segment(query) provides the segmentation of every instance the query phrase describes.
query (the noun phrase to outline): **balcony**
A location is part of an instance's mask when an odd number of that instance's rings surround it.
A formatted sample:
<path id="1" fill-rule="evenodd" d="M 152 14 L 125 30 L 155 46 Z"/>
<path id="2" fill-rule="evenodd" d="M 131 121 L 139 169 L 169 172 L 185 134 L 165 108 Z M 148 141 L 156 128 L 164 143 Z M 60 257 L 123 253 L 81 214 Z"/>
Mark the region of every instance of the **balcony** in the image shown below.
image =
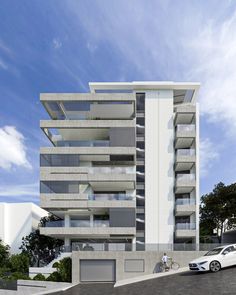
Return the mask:
<path id="1" fill-rule="evenodd" d="M 131 147 L 135 146 L 135 120 L 106 120 L 94 121 L 90 120 L 86 121 L 74 120 L 47 120 L 45 121 L 41 121 L 40 124 L 42 130 L 52 143 L 56 146 L 67 144 L 70 146 L 91 146 L 98 141 L 98 146 L 102 146 L 101 144 L 108 146 L 117 147 Z"/>
<path id="2" fill-rule="evenodd" d="M 65 226 L 64 221 L 55 221 L 46 223 L 45 227 L 40 228 L 40 234 L 57 238 L 74 237 L 82 237 L 84 238 L 93 236 L 93 238 L 100 237 L 108 237 L 111 235 L 115 235 L 130 236 L 135 235 L 136 231 L 136 227 L 110 227 L 110 220 L 96 220 L 92 221 L 88 220 L 70 220 L 69 226 Z"/>
<path id="3" fill-rule="evenodd" d="M 180 124 L 176 126 L 176 131 L 175 136 L 176 134 L 175 144 L 175 148 L 177 149 L 181 149 L 190 148 L 192 145 L 195 139 L 196 135 L 196 126 L 193 124 Z"/>
<path id="4" fill-rule="evenodd" d="M 127 175 L 128 174 L 135 174 L 136 172 L 135 166 L 127 167 L 119 167 L 115 166 L 105 167 L 88 167 L 84 166 L 64 167 L 59 167 L 55 166 L 53 167 L 41 167 L 40 170 L 41 173 L 66 174 L 72 173 L 91 174 L 91 175 L 98 174 L 119 174 L 117 175 L 123 174 Z"/>
<path id="5" fill-rule="evenodd" d="M 180 194 L 186 193 L 190 193 L 195 187 L 196 186 L 196 182 L 195 178 L 196 178 L 195 174 L 177 174 L 176 178 L 175 189 L 175 193 Z"/>
<path id="6" fill-rule="evenodd" d="M 77 100 L 75 101 L 70 100 L 71 94 L 69 94 L 66 101 L 62 94 L 57 94 L 62 98 L 56 97 L 57 100 L 50 101 L 50 97 L 45 99 L 45 93 L 41 98 L 41 99 L 45 107 L 52 119 L 56 120 L 60 119 L 75 120 L 90 120 L 113 119 L 133 119 L 135 111 L 134 106 L 134 102 L 130 99 L 122 100 L 121 97 L 118 97 L 114 100 L 106 100 L 103 96 L 103 100 L 91 101 L 89 96 L 84 94 L 78 101 L 79 96 L 76 97 Z M 93 98 L 97 99 L 97 96 Z M 82 99 L 87 99 L 83 101 Z"/>
<path id="7" fill-rule="evenodd" d="M 55 143 L 56 146 L 59 147 L 109 147 L 110 145 L 110 141 L 108 140 L 56 140 Z"/>
<path id="8" fill-rule="evenodd" d="M 73 209 L 82 208 L 135 208 L 136 206 L 135 196 L 130 195 L 126 194 L 112 194 L 106 193 L 108 194 L 40 194 L 40 206 L 47 210 L 51 210 L 59 208 Z"/>
<path id="9" fill-rule="evenodd" d="M 182 171 L 191 170 L 194 165 L 195 165 L 196 159 L 195 153 L 195 149 L 178 149 L 176 152 L 175 170 L 176 171 Z"/>
<path id="10" fill-rule="evenodd" d="M 176 199 L 175 206 L 175 216 L 188 216 L 192 214 L 196 211 L 196 203 L 195 199 L 185 198 L 187 199 Z"/>
<path id="11" fill-rule="evenodd" d="M 196 236 L 196 224 L 194 223 L 177 223 L 175 227 L 175 237 L 177 238 L 194 237 Z"/>
<path id="12" fill-rule="evenodd" d="M 184 105 L 176 107 L 175 112 L 176 113 L 174 123 L 175 121 L 175 125 L 182 124 L 191 124 L 194 122 L 195 118 L 196 110 L 196 106 L 192 105 Z"/>
<path id="13" fill-rule="evenodd" d="M 40 167 L 40 181 L 70 181 L 93 182 L 105 182 L 109 181 L 114 182 L 136 182 L 136 177 L 135 168 L 133 167 L 130 168 L 122 167 L 121 168 L 117 167 L 112 168 L 106 167 L 90 167 L 92 168 L 84 167 Z"/>
<path id="14" fill-rule="evenodd" d="M 96 192 L 104 192 L 104 188 L 108 192 L 123 192 L 129 190 L 135 190 L 135 179 L 132 181 L 109 181 L 104 179 L 100 181 L 78 181 L 78 173 L 73 175 L 77 180 L 67 181 L 63 180 L 51 181 L 51 180 L 40 181 L 40 190 L 41 196 L 49 195 L 56 196 L 54 197 L 60 196 L 60 194 L 64 197 L 75 197 L 79 195 L 79 194 L 83 194 L 85 189 L 91 189 Z M 63 174 L 57 176 L 62 176 L 61 178 L 63 179 Z M 47 177 L 50 179 L 50 175 Z M 127 177 L 128 175 L 124 175 Z"/>

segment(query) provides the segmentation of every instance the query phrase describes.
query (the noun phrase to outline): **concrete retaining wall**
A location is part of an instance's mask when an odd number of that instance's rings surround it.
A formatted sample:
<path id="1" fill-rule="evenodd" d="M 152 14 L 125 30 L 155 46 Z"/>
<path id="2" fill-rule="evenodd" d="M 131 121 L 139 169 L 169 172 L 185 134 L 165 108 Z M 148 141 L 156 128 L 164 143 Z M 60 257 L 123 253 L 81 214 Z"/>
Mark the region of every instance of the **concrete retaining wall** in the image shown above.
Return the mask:
<path id="1" fill-rule="evenodd" d="M 163 254 L 163 252 L 152 251 L 120 252 L 116 251 L 112 252 L 93 251 L 84 252 L 74 251 L 72 254 L 72 283 L 80 283 L 80 259 L 112 259 L 116 260 L 116 281 L 135 277 L 144 275 L 151 274 L 155 272 L 157 264 L 160 262 Z M 172 257 L 172 259 L 180 264 L 180 267 L 186 267 L 190 261 L 205 254 L 205 251 L 170 251 L 165 253 L 170 257 Z M 125 268 L 125 264 L 127 260 L 136 259 L 144 260 L 144 266 L 143 271 L 128 271 L 126 272 Z"/>

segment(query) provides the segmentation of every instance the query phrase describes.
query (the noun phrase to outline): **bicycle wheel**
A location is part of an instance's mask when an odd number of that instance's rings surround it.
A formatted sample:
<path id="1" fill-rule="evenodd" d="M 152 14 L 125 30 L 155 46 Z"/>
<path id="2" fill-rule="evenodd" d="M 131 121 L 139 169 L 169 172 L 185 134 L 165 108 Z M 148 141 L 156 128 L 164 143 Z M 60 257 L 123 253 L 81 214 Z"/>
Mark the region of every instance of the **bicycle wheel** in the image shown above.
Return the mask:
<path id="1" fill-rule="evenodd" d="M 165 269 L 163 264 L 159 266 L 159 272 L 164 272 Z"/>
<path id="2" fill-rule="evenodd" d="M 172 269 L 177 270 L 179 269 L 180 265 L 176 262 L 172 262 Z"/>

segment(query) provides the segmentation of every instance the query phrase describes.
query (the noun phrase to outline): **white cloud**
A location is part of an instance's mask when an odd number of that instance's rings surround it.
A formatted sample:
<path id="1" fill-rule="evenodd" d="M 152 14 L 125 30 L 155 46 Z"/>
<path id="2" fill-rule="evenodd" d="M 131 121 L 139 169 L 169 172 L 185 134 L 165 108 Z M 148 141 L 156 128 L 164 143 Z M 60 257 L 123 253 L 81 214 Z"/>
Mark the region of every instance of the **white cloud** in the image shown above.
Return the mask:
<path id="1" fill-rule="evenodd" d="M 62 47 L 62 43 L 58 38 L 54 38 L 52 42 L 53 44 L 54 49 L 58 49 Z"/>
<path id="2" fill-rule="evenodd" d="M 27 197 L 32 197 L 39 196 L 39 184 L 37 183 L 31 183 L 33 184 L 29 184 L 11 185 L 1 185 L 0 190 L 0 196 L 8 198 L 13 197 L 20 197 L 18 196 Z"/>
<path id="3" fill-rule="evenodd" d="M 193 61 L 192 66 L 191 77 L 198 78 L 202 81 L 202 85 L 200 95 L 200 100 L 201 112 L 206 115 L 207 115 L 209 120 L 215 123 L 222 123 L 225 128 L 231 135 L 236 132 L 236 61 L 236 10 L 233 15 L 220 24 L 209 20 L 207 24 L 198 35 L 193 35 L 194 37 L 189 43 L 189 48 L 192 53 Z"/>
<path id="4" fill-rule="evenodd" d="M 155 1 L 145 5 L 140 1 L 128 1 L 110 2 L 105 6 L 95 0 L 94 7 L 96 14 L 96 19 L 92 13 L 86 13 L 87 5 L 78 6 L 75 1 L 68 4 L 69 11 L 68 18 L 72 14 L 76 14 L 75 20 L 82 24 L 87 33 L 88 39 L 92 40 L 94 44 L 106 44 L 123 57 L 122 62 L 126 64 L 126 60 L 136 67 L 136 73 L 141 79 L 154 80 L 160 77 L 164 80 L 191 81 L 198 81 L 202 83 L 199 99 L 201 104 L 201 112 L 212 122 L 221 124 L 231 134 L 236 132 L 236 26 L 236 11 L 230 8 L 231 2 L 222 2 L 212 14 L 212 4 L 184 4 L 180 1 L 179 5 L 172 5 L 171 1 Z M 178 16 L 185 10 L 185 16 L 181 20 Z M 157 17 L 153 17 L 153 11 L 158 11 Z M 91 49 L 90 40 L 86 46 Z"/>
<path id="5" fill-rule="evenodd" d="M 208 173 L 208 172 L 212 167 L 216 161 L 219 157 L 219 153 L 217 149 L 215 144 L 212 143 L 209 138 L 205 138 L 200 140 L 200 175 L 201 177 L 205 177 Z"/>
<path id="6" fill-rule="evenodd" d="M 26 154 L 26 148 L 24 144 L 24 136 L 13 126 L 5 126 L 1 128 L 0 129 L 0 168 L 6 169 L 10 169 L 14 166 L 20 166 L 28 168 L 31 168 L 31 165 L 27 159 Z"/>
<path id="7" fill-rule="evenodd" d="M 5 70 L 9 69 L 8 68 L 7 64 L 0 58 L 0 68 L 1 68 Z"/>

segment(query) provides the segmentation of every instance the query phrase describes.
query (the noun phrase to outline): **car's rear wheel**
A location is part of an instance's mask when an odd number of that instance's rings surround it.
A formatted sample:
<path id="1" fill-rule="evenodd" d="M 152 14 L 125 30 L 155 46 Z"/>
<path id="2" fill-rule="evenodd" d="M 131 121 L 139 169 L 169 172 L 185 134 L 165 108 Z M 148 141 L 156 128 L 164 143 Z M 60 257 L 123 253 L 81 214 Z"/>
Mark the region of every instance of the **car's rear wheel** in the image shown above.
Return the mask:
<path id="1" fill-rule="evenodd" d="M 213 272 L 218 272 L 221 268 L 221 266 L 219 262 L 217 261 L 212 261 L 210 264 L 210 271 Z"/>

